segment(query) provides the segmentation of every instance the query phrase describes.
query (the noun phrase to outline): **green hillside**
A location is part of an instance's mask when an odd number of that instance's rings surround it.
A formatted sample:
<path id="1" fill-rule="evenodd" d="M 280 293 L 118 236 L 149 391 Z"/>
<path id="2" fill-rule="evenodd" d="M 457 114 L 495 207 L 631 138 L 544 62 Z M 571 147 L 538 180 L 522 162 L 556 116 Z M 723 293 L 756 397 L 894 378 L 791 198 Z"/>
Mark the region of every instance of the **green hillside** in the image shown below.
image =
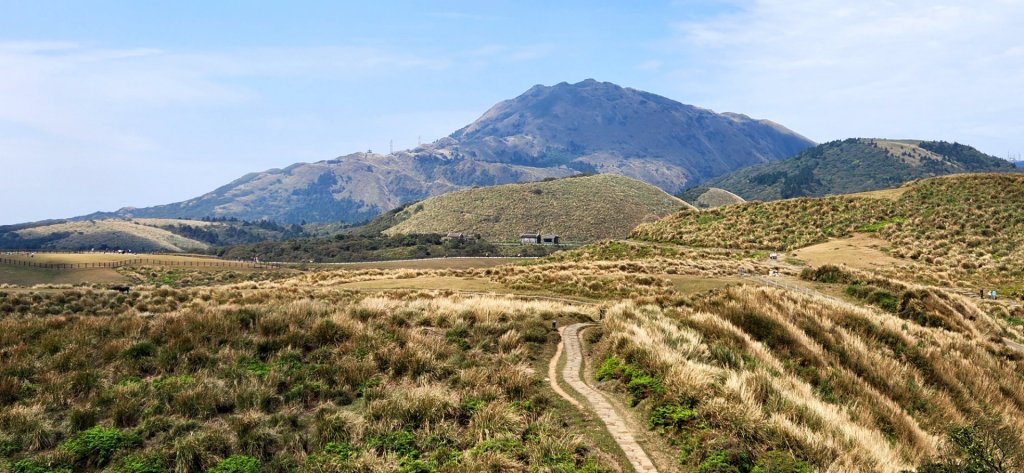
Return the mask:
<path id="1" fill-rule="evenodd" d="M 889 140 L 856 138 L 826 143 L 804 151 L 788 159 L 760 166 L 751 167 L 705 182 L 704 186 L 726 189 L 748 200 L 773 200 L 805 196 L 819 196 L 844 194 L 896 187 L 910 180 L 967 172 L 1010 172 L 1015 170 L 1014 165 L 1002 159 L 987 155 L 969 146 L 939 141 Z"/>
<path id="2" fill-rule="evenodd" d="M 564 241 L 587 241 L 606 238 L 623 238 L 639 224 L 656 220 L 684 207 L 693 207 L 649 184 L 619 175 L 601 174 L 538 182 L 477 188 L 438 196 L 407 207 L 396 215 L 387 217 L 401 222 L 383 231 L 387 235 L 441 233 L 454 231 L 481 235 L 484 239 L 495 242 L 517 240 L 519 234 L 530 232 L 557 233 Z"/>
<path id="3" fill-rule="evenodd" d="M 296 226 L 285 227 L 269 222 L 248 222 L 236 220 L 183 220 L 175 219 L 140 218 L 136 219 L 113 219 L 61 221 L 0 227 L 0 249 L 66 251 L 107 250 L 129 249 L 136 252 L 181 252 L 202 251 L 214 246 L 257 242 L 301 235 L 303 230 Z"/>
<path id="4" fill-rule="evenodd" d="M 711 187 L 702 187 L 704 186 L 690 189 L 680 195 L 682 199 L 698 208 L 712 208 L 746 202 L 743 198 L 733 193 L 723 189 Z"/>
<path id="5" fill-rule="evenodd" d="M 700 247 L 789 250 L 860 232 L 871 232 L 892 244 L 891 255 L 937 265 L 960 274 L 973 275 L 988 280 L 1019 281 L 1024 272 L 1024 174 L 977 174 L 940 177 L 909 183 L 899 192 L 793 199 L 768 202 L 754 202 L 712 209 L 681 211 L 659 221 L 638 227 L 633 233 L 633 238 L 650 241 L 667 242 Z"/>

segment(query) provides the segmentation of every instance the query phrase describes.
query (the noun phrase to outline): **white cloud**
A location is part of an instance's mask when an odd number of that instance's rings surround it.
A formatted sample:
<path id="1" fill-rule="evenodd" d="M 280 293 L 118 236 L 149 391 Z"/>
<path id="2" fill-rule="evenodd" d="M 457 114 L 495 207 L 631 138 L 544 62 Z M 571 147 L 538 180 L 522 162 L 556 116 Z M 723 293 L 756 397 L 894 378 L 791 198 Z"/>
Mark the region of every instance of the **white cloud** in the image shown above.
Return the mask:
<path id="1" fill-rule="evenodd" d="M 775 119 L 818 140 L 862 135 L 954 139 L 981 146 L 993 154 L 1014 143 L 1019 138 L 1005 135 L 1006 123 L 1019 123 L 1024 110 L 1024 97 L 1017 91 L 1024 82 L 1024 61 L 1018 28 L 1024 21 L 1024 10 L 1018 1 L 897 1 L 869 0 L 853 3 L 840 0 L 758 0 L 741 5 L 737 11 L 709 19 L 675 24 L 671 47 L 677 64 L 672 74 L 677 90 L 698 94 L 716 108 L 729 109 Z"/>

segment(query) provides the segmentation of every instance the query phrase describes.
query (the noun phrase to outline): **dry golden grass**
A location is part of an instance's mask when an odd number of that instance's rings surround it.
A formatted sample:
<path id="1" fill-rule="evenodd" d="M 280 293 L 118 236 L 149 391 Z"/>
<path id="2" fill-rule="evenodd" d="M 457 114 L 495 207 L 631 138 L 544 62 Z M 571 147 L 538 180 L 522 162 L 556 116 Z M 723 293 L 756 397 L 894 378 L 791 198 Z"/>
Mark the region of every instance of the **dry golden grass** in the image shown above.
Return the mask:
<path id="1" fill-rule="evenodd" d="M 765 274 L 773 265 L 757 250 L 689 248 L 663 242 L 605 241 L 541 260 L 490 267 L 324 269 L 291 275 L 228 277 L 226 272 L 173 272 L 165 268 L 134 268 L 124 274 L 140 282 L 129 295 L 85 287 L 0 292 L 0 384 L 0 453 L 13 460 L 50 461 L 80 470 L 120 467 L 139 454 L 179 471 L 202 470 L 233 454 L 260 459 L 265 471 L 392 471 L 414 467 L 429 471 L 619 471 L 618 461 L 593 433 L 568 427 L 571 407 L 549 393 L 543 369 L 557 339 L 550 321 L 603 320 L 588 343 L 602 389 L 621 390 L 655 434 L 666 437 L 683 472 L 746 455 L 750 466 L 780 458 L 805 462 L 816 471 L 895 471 L 914 467 L 947 451 L 946 430 L 997 413 L 1011 440 L 1024 441 L 1024 356 L 1007 348 L 1000 339 L 1022 340 L 1023 311 L 865 272 L 850 271 L 865 282 L 907 298 L 896 301 L 914 310 L 889 311 L 850 297 L 848 302 L 743 284 L 739 272 Z M 67 440 L 98 425 L 141 439 L 120 446 L 107 465 L 68 455 Z M 842 258 L 861 258 L 874 242 L 864 238 Z M 784 275 L 798 270 L 783 264 Z"/>
<path id="2" fill-rule="evenodd" d="M 700 211 L 682 211 L 652 224 L 642 225 L 633 232 L 633 238 L 654 242 L 666 242 L 695 247 L 720 247 L 753 250 L 791 250 L 850 236 L 858 232 L 871 232 L 889 243 L 891 257 L 924 264 L 930 271 L 917 276 L 935 283 L 952 284 L 977 281 L 995 284 L 1019 282 L 1024 274 L 1024 174 L 970 174 L 935 178 L 914 182 L 896 200 L 850 196 L 796 199 L 763 203 L 750 203 Z M 912 271 L 904 271 L 902 276 L 913 276 Z"/>
<path id="3" fill-rule="evenodd" d="M 208 244 L 181 236 L 164 229 L 149 225 L 138 221 L 112 219 L 108 220 L 73 221 L 24 229 L 16 232 L 22 239 L 31 239 L 61 234 L 68 234 L 45 248 L 61 248 L 78 247 L 85 248 L 106 246 L 112 248 L 141 248 L 157 251 L 170 251 L 174 252 L 203 250 L 209 247 Z"/>
<path id="4" fill-rule="evenodd" d="M 802 248 L 791 252 L 791 256 L 813 266 L 818 266 L 828 264 L 841 264 L 860 269 L 878 269 L 895 268 L 912 264 L 906 260 L 898 259 L 889 255 L 886 251 L 891 249 L 890 243 L 871 234 L 858 233 L 848 238 L 831 240 L 827 242 Z"/>
<path id="5" fill-rule="evenodd" d="M 741 203 L 746 201 L 744 199 L 726 190 L 718 188 L 710 188 L 698 197 L 694 203 L 697 208 L 712 208 Z"/>
<path id="6" fill-rule="evenodd" d="M 659 389 L 643 399 L 639 407 L 653 414 L 660 406 L 691 406 L 697 417 L 671 431 L 687 446 L 684 463 L 694 468 L 722 449 L 745 450 L 757 457 L 771 451 L 784 450 L 824 471 L 898 471 L 916 466 L 939 451 L 949 424 L 966 424 L 984 414 L 997 412 L 1014 431 L 1024 433 L 1024 381 L 1017 374 L 1024 363 L 988 338 L 996 323 L 968 301 L 948 295 L 947 307 L 964 319 L 955 331 L 920 326 L 884 312 L 773 289 L 744 286 L 700 298 L 686 307 L 665 308 L 624 302 L 607 311 L 602 351 L 641 368 L 659 380 Z"/>
<path id="7" fill-rule="evenodd" d="M 462 471 L 499 466 L 514 471 L 538 468 L 560 471 L 619 471 L 616 459 L 587 436 L 563 430 L 567 416 L 551 398 L 539 370 L 557 338 L 549 319 L 587 320 L 594 308 L 553 301 L 522 301 L 504 297 L 443 295 L 421 291 L 362 297 L 330 285 L 306 286 L 311 292 L 292 291 L 290 281 L 251 281 L 237 284 L 186 289 L 146 288 L 128 295 L 78 290 L 1 297 L 0 302 L 28 309 L 0 319 L 0 453 L 23 468 L 51 465 L 82 471 L 127 468 L 142 457 L 165 471 L 202 471 L 233 455 L 245 455 L 262 463 L 261 471 L 396 471 Z M 72 439 L 107 434 L 110 453 L 103 455 L 91 450 L 79 452 Z M 311 274 L 296 279 L 325 281 L 337 275 Z"/>

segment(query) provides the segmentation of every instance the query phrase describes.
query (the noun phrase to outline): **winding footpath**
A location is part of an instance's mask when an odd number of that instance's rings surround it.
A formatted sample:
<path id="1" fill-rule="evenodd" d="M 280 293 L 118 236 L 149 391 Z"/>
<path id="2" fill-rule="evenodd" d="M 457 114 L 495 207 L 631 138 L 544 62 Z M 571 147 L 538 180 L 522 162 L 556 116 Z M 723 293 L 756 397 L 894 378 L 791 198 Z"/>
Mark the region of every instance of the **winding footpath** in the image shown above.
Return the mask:
<path id="1" fill-rule="evenodd" d="M 553 389 L 570 403 L 582 408 L 579 402 L 558 386 L 556 375 L 559 356 L 564 349 L 566 362 L 560 374 L 562 379 L 574 390 L 581 395 L 605 425 L 614 440 L 619 446 L 636 472 L 641 473 L 657 473 L 655 466 L 636 440 L 628 425 L 614 408 L 607 398 L 600 392 L 586 383 L 582 376 L 583 357 L 579 334 L 582 329 L 592 324 L 578 323 L 561 329 L 562 340 L 556 353 L 549 366 L 549 378 Z"/>

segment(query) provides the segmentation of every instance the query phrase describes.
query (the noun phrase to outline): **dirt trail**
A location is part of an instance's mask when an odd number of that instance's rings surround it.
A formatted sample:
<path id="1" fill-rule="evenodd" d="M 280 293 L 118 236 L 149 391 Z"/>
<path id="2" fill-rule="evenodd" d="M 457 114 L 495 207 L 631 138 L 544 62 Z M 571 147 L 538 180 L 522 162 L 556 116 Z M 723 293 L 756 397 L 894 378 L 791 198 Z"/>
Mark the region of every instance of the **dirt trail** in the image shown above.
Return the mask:
<path id="1" fill-rule="evenodd" d="M 609 400 L 600 392 L 586 383 L 581 375 L 582 369 L 583 357 L 579 334 L 580 330 L 592 324 L 578 323 L 561 329 L 562 339 L 560 348 L 564 347 L 566 362 L 560 375 L 563 380 L 574 390 L 581 395 L 606 426 L 612 437 L 622 450 L 637 473 L 658 472 L 653 463 L 636 440 L 628 425 L 614 408 Z M 579 406 L 578 402 L 558 387 L 556 379 L 553 375 L 556 369 L 559 352 L 549 366 L 549 376 L 554 390 L 575 405 Z"/>

